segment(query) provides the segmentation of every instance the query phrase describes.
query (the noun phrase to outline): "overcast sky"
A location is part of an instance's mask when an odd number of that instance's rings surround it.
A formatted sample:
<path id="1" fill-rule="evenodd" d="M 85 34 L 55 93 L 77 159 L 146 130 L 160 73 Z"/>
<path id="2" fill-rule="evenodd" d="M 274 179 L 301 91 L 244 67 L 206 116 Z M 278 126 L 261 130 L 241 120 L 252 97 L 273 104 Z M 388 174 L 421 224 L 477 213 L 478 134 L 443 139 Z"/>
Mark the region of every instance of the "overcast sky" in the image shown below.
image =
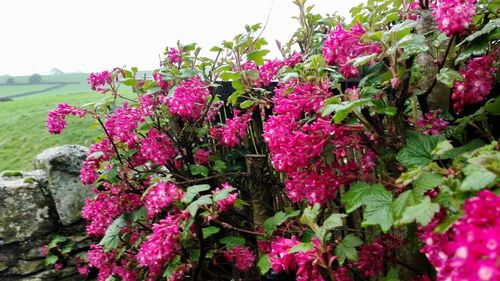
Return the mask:
<path id="1" fill-rule="evenodd" d="M 158 54 L 161 54 L 166 46 L 174 46 L 178 39 L 184 43 L 196 42 L 206 49 L 221 42 L 230 39 L 236 34 L 242 32 L 244 24 L 264 23 L 272 6 L 269 22 L 263 35 L 269 42 L 274 55 L 278 55 L 274 40 L 286 41 L 298 25 L 291 17 L 297 15 L 298 10 L 291 0 L 186 0 L 182 1 L 162 0 L 145 0 L 139 1 L 123 0 L 0 0 L 0 74 L 27 75 L 34 73 L 46 73 L 55 67 L 65 72 L 94 72 L 112 68 L 116 66 L 136 66 L 143 70 L 150 70 L 158 67 Z M 315 12 L 323 14 L 336 12 L 347 17 L 350 8 L 364 0 L 308 0 L 307 4 L 315 4 Z"/>

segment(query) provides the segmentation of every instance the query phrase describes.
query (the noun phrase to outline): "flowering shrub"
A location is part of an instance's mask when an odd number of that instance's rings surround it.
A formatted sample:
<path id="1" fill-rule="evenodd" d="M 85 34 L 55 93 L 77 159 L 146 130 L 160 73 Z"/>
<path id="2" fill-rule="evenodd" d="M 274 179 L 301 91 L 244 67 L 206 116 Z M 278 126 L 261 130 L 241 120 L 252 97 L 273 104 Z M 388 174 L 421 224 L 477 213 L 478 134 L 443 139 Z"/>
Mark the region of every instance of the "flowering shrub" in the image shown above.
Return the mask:
<path id="1" fill-rule="evenodd" d="M 67 115 L 94 117 L 101 126 L 102 137 L 92 146 L 80 172 L 82 183 L 94 186 L 95 198 L 87 199 L 81 215 L 88 221 L 87 233 L 101 241 L 90 246 L 87 259 L 75 261 L 81 274 L 103 280 L 316 280 L 498 280 L 500 275 L 498 237 L 500 162 L 498 120 L 500 109 L 497 88 L 499 20 L 493 2 L 448 0 L 411 2 L 387 0 L 370 1 L 352 9 L 353 22 L 317 15 L 301 0 L 294 0 L 299 9 L 299 28 L 288 44 L 277 43 L 284 58 L 267 59 L 266 40 L 259 36 L 260 24 L 245 27 L 246 32 L 211 49 L 214 59 L 200 56 L 200 48 L 193 44 L 167 48 L 162 66 L 148 77 L 138 78 L 136 69 L 118 69 L 90 74 L 89 83 L 94 91 L 106 94 L 104 100 L 80 107 L 63 104 L 48 113 L 47 126 L 50 133 L 62 133 Z M 47 251 L 48 264 L 61 269 L 68 257 L 56 240 Z M 131 87 L 133 94 L 122 94 L 121 86 Z M 420 27 L 431 19 L 437 26 Z"/>

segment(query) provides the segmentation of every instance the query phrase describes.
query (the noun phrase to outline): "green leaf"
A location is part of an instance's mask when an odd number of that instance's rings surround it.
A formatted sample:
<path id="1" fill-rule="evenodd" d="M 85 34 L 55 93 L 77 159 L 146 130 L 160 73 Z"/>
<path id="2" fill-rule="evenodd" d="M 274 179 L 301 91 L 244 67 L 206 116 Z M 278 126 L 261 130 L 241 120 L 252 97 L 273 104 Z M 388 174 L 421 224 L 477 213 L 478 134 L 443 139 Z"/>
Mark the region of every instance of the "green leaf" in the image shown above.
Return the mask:
<path id="1" fill-rule="evenodd" d="M 241 103 L 240 102 L 240 107 L 241 109 L 245 109 L 251 107 L 253 104 L 254 106 L 254 101 L 250 100 L 247 100 L 245 101 Z"/>
<path id="2" fill-rule="evenodd" d="M 213 204 L 212 203 L 212 196 L 210 195 L 206 195 L 202 196 L 187 206 L 186 210 L 188 210 L 191 216 L 194 217 L 196 214 L 200 206 L 209 205 Z"/>
<path id="3" fill-rule="evenodd" d="M 265 220 L 263 224 L 264 228 L 264 231 L 269 234 L 273 233 L 275 229 L 288 219 L 294 217 L 298 216 L 300 213 L 300 211 L 295 211 L 288 214 L 284 212 L 280 211 L 281 212 L 278 212 L 273 216 Z"/>
<path id="4" fill-rule="evenodd" d="M 441 175 L 435 173 L 427 172 L 423 172 L 413 183 L 413 188 L 414 188 L 413 192 L 418 196 L 423 196 L 425 192 L 426 192 L 431 189 L 438 186 L 444 181 L 444 177 Z"/>
<path id="5" fill-rule="evenodd" d="M 220 79 L 224 80 L 222 81 L 235 80 L 240 80 L 241 78 L 241 74 L 240 72 L 226 71 L 220 75 Z"/>
<path id="6" fill-rule="evenodd" d="M 455 81 L 464 81 L 464 77 L 458 72 L 452 69 L 446 68 L 442 68 L 436 77 L 438 81 L 439 81 L 444 84 L 449 88 L 453 87 Z"/>
<path id="7" fill-rule="evenodd" d="M 434 230 L 434 232 L 440 233 L 444 233 L 449 230 L 449 229 L 456 221 L 462 217 L 463 213 L 458 213 L 460 214 L 448 215 L 445 220 L 440 223 Z"/>
<path id="8" fill-rule="evenodd" d="M 418 198 L 417 198 L 412 190 L 407 190 L 399 195 L 394 201 L 392 205 L 393 214 L 395 218 L 400 218 L 403 214 L 406 208 L 410 206 L 412 206 L 418 203 Z"/>
<path id="9" fill-rule="evenodd" d="M 68 239 L 67 237 L 60 235 L 55 235 L 52 239 L 50 243 L 47 245 L 48 249 L 51 249 L 58 246 L 59 243 L 62 243 L 67 241 Z"/>
<path id="10" fill-rule="evenodd" d="M 331 230 L 335 228 L 339 227 L 343 225 L 343 217 L 344 219 L 347 215 L 346 214 L 334 213 L 335 214 L 331 214 L 323 223 L 322 228 L 324 228 L 326 230 Z"/>
<path id="11" fill-rule="evenodd" d="M 345 205 L 346 213 L 351 213 L 363 205 L 363 198 L 374 192 L 375 192 L 369 184 L 365 182 L 359 182 L 352 185 L 349 189 L 341 198 L 341 202 Z"/>
<path id="12" fill-rule="evenodd" d="M 185 68 L 180 70 L 180 78 L 187 78 L 195 76 L 197 76 L 199 72 L 198 70 L 189 68 Z"/>
<path id="13" fill-rule="evenodd" d="M 183 197 L 181 201 L 181 202 L 185 203 L 189 203 L 201 192 L 206 191 L 210 189 L 210 185 L 206 184 L 203 184 L 199 185 L 194 185 L 187 188 L 186 192 Z"/>
<path id="14" fill-rule="evenodd" d="M 58 256 L 54 255 L 50 255 L 45 258 L 45 266 L 47 266 L 47 267 L 55 264 L 56 262 L 57 264 L 58 258 L 59 260 Z"/>
<path id="15" fill-rule="evenodd" d="M 61 249 L 61 253 L 64 254 L 70 253 L 73 250 L 73 246 L 71 245 L 67 245 Z"/>
<path id="16" fill-rule="evenodd" d="M 104 236 L 99 243 L 99 245 L 103 246 L 105 252 L 109 252 L 110 250 L 115 249 L 118 245 L 120 241 L 119 235 L 120 233 L 121 228 L 123 228 L 126 224 L 125 216 L 121 215 L 113 221 L 113 223 L 107 228 Z"/>
<path id="17" fill-rule="evenodd" d="M 434 155 L 434 159 L 438 160 L 449 159 L 453 159 L 461 155 L 466 152 L 474 150 L 486 144 L 480 139 L 475 139 L 460 147 L 455 148 L 448 150 L 445 152 L 439 155 Z"/>
<path id="18" fill-rule="evenodd" d="M 358 253 L 355 247 L 357 247 L 363 244 L 363 241 L 356 236 L 352 234 L 348 234 L 350 235 L 345 236 L 342 240 L 335 248 L 335 254 L 338 258 L 338 260 L 341 265 L 344 264 L 345 260 L 347 259 L 351 261 L 357 261 L 358 259 Z"/>
<path id="19" fill-rule="evenodd" d="M 127 86 L 136 86 L 137 84 L 137 80 L 133 78 L 129 78 L 129 79 L 124 80 L 122 83 Z"/>
<path id="20" fill-rule="evenodd" d="M 194 176 L 199 175 L 205 177 L 207 177 L 209 172 L 208 168 L 202 165 L 192 164 L 189 165 L 189 166 L 191 174 Z"/>
<path id="21" fill-rule="evenodd" d="M 396 157 L 399 162 L 408 168 L 411 168 L 417 166 L 424 166 L 430 163 L 433 159 L 432 155 L 432 151 L 436 148 L 439 143 L 445 140 L 444 136 L 438 135 L 434 135 L 428 136 L 417 133 L 409 133 L 407 138 L 406 145 L 403 149 L 400 150 Z"/>
<path id="22" fill-rule="evenodd" d="M 419 204 L 412 206 L 406 208 L 400 221 L 400 223 L 405 224 L 415 221 L 421 225 L 426 226 L 432 219 L 435 213 L 438 212 L 440 207 L 439 204 L 431 202 L 430 198 L 426 195 Z"/>
<path id="23" fill-rule="evenodd" d="M 352 64 L 354 67 L 358 67 L 362 66 L 366 64 L 377 57 L 377 54 L 371 54 L 369 55 L 361 56 L 351 60 L 348 63 Z"/>
<path id="24" fill-rule="evenodd" d="M 379 225 L 384 232 L 387 232 L 391 227 L 393 223 L 392 204 L 392 194 L 383 187 L 385 186 L 378 184 L 372 186 L 373 190 L 377 192 L 372 192 L 363 198 L 362 197 L 363 202 L 366 206 L 365 210 L 364 210 L 362 226 L 375 225 Z"/>
<path id="25" fill-rule="evenodd" d="M 391 267 L 387 275 L 380 280 L 383 281 L 398 281 L 400 280 L 399 275 L 399 269 L 397 268 Z"/>
<path id="26" fill-rule="evenodd" d="M 357 108 L 365 106 L 371 103 L 371 99 L 364 98 L 353 101 L 346 101 L 338 103 L 329 104 L 325 104 L 321 110 L 322 116 L 327 116 L 335 112 L 333 119 L 337 124 L 343 121 L 348 115 L 350 113 Z"/>
<path id="27" fill-rule="evenodd" d="M 236 190 L 237 189 L 232 187 L 230 188 L 225 188 L 218 191 L 213 195 L 213 200 L 216 202 L 227 199 L 230 193 Z"/>
<path id="28" fill-rule="evenodd" d="M 495 115 L 500 115 L 500 97 L 496 97 L 498 98 L 491 99 L 485 103 L 484 108 L 484 110 L 490 114 Z"/>
<path id="29" fill-rule="evenodd" d="M 319 215 L 321 206 L 317 203 L 316 202 L 313 206 L 309 206 L 305 208 L 303 213 L 300 219 L 300 223 L 309 225 L 315 222 L 317 216 Z"/>
<path id="30" fill-rule="evenodd" d="M 483 189 L 492 185 L 496 182 L 497 178 L 496 174 L 484 168 L 476 166 L 474 169 L 474 171 L 467 175 L 463 181 L 460 187 L 460 191 L 475 191 Z"/>
<path id="31" fill-rule="evenodd" d="M 219 232 L 220 232 L 220 228 L 214 226 L 210 226 L 208 227 L 202 228 L 202 230 L 203 238 L 205 239 Z"/>
<path id="32" fill-rule="evenodd" d="M 220 160 L 215 160 L 214 163 L 213 167 L 214 171 L 215 171 L 219 173 L 224 173 L 227 169 L 227 167 L 224 161 Z"/>
<path id="33" fill-rule="evenodd" d="M 265 275 L 271 268 L 271 262 L 268 254 L 265 254 L 260 257 L 257 263 L 257 267 L 259 268 L 261 275 Z"/>
<path id="34" fill-rule="evenodd" d="M 232 236 L 228 236 L 223 238 L 222 238 L 218 241 L 222 244 L 226 245 L 227 248 L 233 248 L 239 245 L 245 246 L 245 239 L 241 237 Z"/>
<path id="35" fill-rule="evenodd" d="M 307 242 L 305 243 L 301 243 L 296 245 L 289 250 L 288 253 L 292 254 L 300 252 L 304 252 L 309 250 L 313 248 L 313 244 L 311 242 Z"/>
<path id="36" fill-rule="evenodd" d="M 247 59 L 251 61 L 253 61 L 259 66 L 264 64 L 264 56 L 268 54 L 271 51 L 267 50 L 256 50 L 251 52 L 247 55 Z"/>

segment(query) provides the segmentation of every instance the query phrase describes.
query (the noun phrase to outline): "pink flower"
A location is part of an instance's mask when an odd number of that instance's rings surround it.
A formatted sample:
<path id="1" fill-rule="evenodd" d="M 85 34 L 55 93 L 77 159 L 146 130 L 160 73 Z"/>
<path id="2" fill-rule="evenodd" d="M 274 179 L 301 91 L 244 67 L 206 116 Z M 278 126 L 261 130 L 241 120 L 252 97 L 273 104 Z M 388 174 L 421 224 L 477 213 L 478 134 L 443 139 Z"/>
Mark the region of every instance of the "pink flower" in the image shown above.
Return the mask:
<path id="1" fill-rule="evenodd" d="M 288 251 L 292 248 L 301 243 L 293 235 L 291 239 L 284 238 L 279 236 L 271 244 L 271 251 L 269 256 L 273 270 L 278 273 L 282 271 L 288 272 L 291 270 L 295 270 L 297 266 L 296 263 L 296 259 L 294 254 L 290 254 Z"/>
<path id="2" fill-rule="evenodd" d="M 104 281 L 112 274 L 113 264 L 114 266 L 115 255 L 114 251 L 107 252 L 106 254 L 101 246 L 94 244 L 90 245 L 90 249 L 87 254 L 88 258 L 89 265 L 98 269 L 99 271 L 98 277 L 98 281 Z"/>
<path id="3" fill-rule="evenodd" d="M 365 44 L 360 41 L 360 37 L 367 31 L 358 23 L 350 29 L 349 33 L 339 24 L 336 29 L 328 34 L 325 40 L 324 45 L 322 48 L 322 52 L 328 64 L 340 66 L 340 71 L 344 76 L 346 78 L 351 78 L 359 76 L 359 72 L 357 68 L 348 63 L 351 60 L 363 55 L 378 54 L 382 51 L 379 46 L 373 43 Z"/>
<path id="4" fill-rule="evenodd" d="M 494 82 L 496 69 L 494 68 L 495 62 L 494 58 L 495 53 L 485 56 L 474 58 L 469 61 L 468 62 L 465 70 L 461 70 L 460 72 L 464 77 L 465 81 L 455 81 L 451 99 L 452 101 L 454 110 L 458 113 L 462 112 L 465 106 L 470 105 L 477 105 L 482 103 L 486 99 L 492 88 Z"/>
<path id="5" fill-rule="evenodd" d="M 174 48 L 169 48 L 168 55 L 168 59 L 171 64 L 180 64 L 182 61 L 182 59 L 180 55 L 181 53 L 178 49 Z"/>
<path id="6" fill-rule="evenodd" d="M 143 121 L 143 117 L 141 114 L 140 109 L 133 107 L 129 107 L 127 103 L 125 102 L 122 107 L 115 110 L 105 123 L 105 127 L 110 136 L 126 144 L 130 149 L 137 143 L 138 139 L 135 133 L 138 123 Z"/>
<path id="7" fill-rule="evenodd" d="M 437 0 L 436 3 L 431 5 L 434 10 L 432 14 L 438 24 L 439 30 L 444 33 L 451 38 L 452 35 L 459 34 L 466 30 L 471 22 L 473 17 L 475 13 L 476 4 L 476 0 Z"/>
<path id="8" fill-rule="evenodd" d="M 105 87 L 105 85 L 110 84 L 112 83 L 112 79 L 110 74 L 108 71 L 104 71 L 100 73 L 92 73 L 90 74 L 88 79 L 87 80 L 90 85 L 92 90 L 95 91 L 100 92 L 104 94 L 108 91 Z"/>
<path id="9" fill-rule="evenodd" d="M 168 207 L 172 202 L 177 201 L 181 199 L 184 193 L 180 189 L 170 182 L 159 182 L 152 188 L 148 191 L 144 197 L 144 205 L 147 211 L 148 217 L 152 217 L 156 214 L 160 213 L 162 209 Z"/>
<path id="10" fill-rule="evenodd" d="M 108 138 L 104 138 L 99 142 L 91 145 L 87 159 L 83 163 L 82 167 L 80 171 L 80 178 L 83 184 L 88 185 L 92 184 L 96 181 L 98 177 L 97 170 L 99 170 L 101 163 L 110 160 L 114 153 L 115 153 L 110 141 Z"/>
<path id="11" fill-rule="evenodd" d="M 69 115 L 77 115 L 82 118 L 88 113 L 85 110 L 70 106 L 66 103 L 58 104 L 57 109 L 49 111 L 47 117 L 46 123 L 46 127 L 50 133 L 55 134 L 60 134 L 65 128 L 67 124 L 65 118 Z"/>
<path id="12" fill-rule="evenodd" d="M 141 148 L 140 150 L 144 157 L 146 159 L 154 163 L 159 166 L 165 165 L 167 161 L 173 160 L 177 152 L 172 141 L 171 141 L 169 137 L 163 134 L 159 131 L 157 129 L 151 128 L 148 133 L 146 138 L 143 139 L 141 143 Z"/>
<path id="13" fill-rule="evenodd" d="M 294 52 L 291 56 L 287 58 L 284 62 L 285 65 L 292 68 L 299 63 L 303 61 L 303 55 L 300 53 Z"/>
<path id="14" fill-rule="evenodd" d="M 238 195 L 238 193 L 234 192 L 236 193 L 230 193 L 225 199 L 217 201 L 217 204 L 219 208 L 219 212 L 226 212 L 230 210 L 234 204 L 236 199 Z M 222 184 L 222 188 L 217 187 L 216 189 L 212 191 L 212 194 L 215 194 L 220 191 L 226 189 L 233 188 L 228 182 Z"/>
<path id="15" fill-rule="evenodd" d="M 196 164 L 201 165 L 208 165 L 209 163 L 209 161 L 210 151 L 205 149 L 198 149 L 194 155 L 194 159 Z"/>
<path id="16" fill-rule="evenodd" d="M 274 60 L 268 60 L 261 66 L 259 70 L 260 74 L 260 77 L 264 86 L 268 86 L 272 80 L 274 80 L 278 72 L 285 64 L 283 61 L 276 59 Z"/>
<path id="17" fill-rule="evenodd" d="M 162 268 L 164 267 L 165 263 L 173 259 L 181 249 L 181 245 L 179 244 L 180 234 L 179 225 L 181 217 L 168 214 L 166 218 L 161 220 L 158 224 L 153 224 L 153 232 L 148 236 L 146 241 L 142 243 L 137 254 L 137 259 L 140 265 L 144 267 L 149 267 L 149 276 L 156 276 L 162 274 Z"/>
<path id="18" fill-rule="evenodd" d="M 220 127 L 215 127 L 210 130 L 210 135 L 215 138 L 219 140 L 221 144 L 227 147 L 233 148 L 241 144 L 242 139 L 246 137 L 247 133 L 248 124 L 251 120 L 251 114 L 247 112 L 238 117 L 239 111 L 234 109 L 234 118 L 226 120 L 226 124 Z"/>
<path id="19" fill-rule="evenodd" d="M 40 252 L 42 256 L 47 256 L 48 250 L 48 245 L 45 245 L 41 247 Z"/>
<path id="20" fill-rule="evenodd" d="M 244 272 L 251 268 L 252 267 L 255 260 L 255 257 L 248 247 L 243 248 L 242 245 L 237 245 L 237 246 L 231 249 L 229 249 L 223 252 L 224 255 L 226 259 L 230 262 L 234 262 L 237 269 L 238 269 L 243 272 Z"/>
<path id="21" fill-rule="evenodd" d="M 364 273 L 365 277 L 371 277 L 376 276 L 383 271 L 384 267 L 384 257 L 392 251 L 397 248 L 401 246 L 401 242 L 396 236 L 392 235 L 384 235 L 374 241 L 370 244 L 366 244 L 362 246 L 359 255 L 359 261 L 354 263 L 358 269 Z"/>
<path id="22" fill-rule="evenodd" d="M 174 115 L 178 116 L 185 121 L 196 121 L 201 117 L 205 108 L 207 99 L 209 95 L 209 92 L 204 82 L 202 82 L 200 78 L 196 76 L 184 81 L 175 89 L 173 97 L 169 97 L 166 101 L 170 111 Z"/>
<path id="23" fill-rule="evenodd" d="M 423 118 L 417 120 L 417 126 L 422 129 L 423 129 L 423 134 L 428 135 L 435 135 L 439 134 L 445 130 L 447 129 L 449 123 L 443 119 L 439 117 L 439 111 L 434 111 L 436 112 L 429 112 L 425 114 Z"/>

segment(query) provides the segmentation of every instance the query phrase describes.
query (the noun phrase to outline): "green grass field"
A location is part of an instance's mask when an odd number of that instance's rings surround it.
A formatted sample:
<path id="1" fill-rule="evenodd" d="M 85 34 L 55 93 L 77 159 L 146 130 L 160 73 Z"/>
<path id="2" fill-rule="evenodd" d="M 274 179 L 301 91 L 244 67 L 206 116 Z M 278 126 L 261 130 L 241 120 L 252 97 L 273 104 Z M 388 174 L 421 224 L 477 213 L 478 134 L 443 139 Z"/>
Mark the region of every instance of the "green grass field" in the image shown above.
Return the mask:
<path id="1" fill-rule="evenodd" d="M 0 97 L 5 97 L 35 91 L 41 91 L 38 93 L 16 98 L 7 102 L 0 102 L 0 170 L 27 170 L 32 169 L 33 160 L 36 155 L 48 148 L 65 144 L 78 144 L 89 146 L 100 132 L 95 127 L 91 128 L 94 120 L 68 116 L 68 128 L 60 135 L 50 135 L 45 128 L 45 122 L 48 110 L 54 109 L 58 103 L 65 102 L 74 105 L 80 105 L 103 98 L 99 93 L 91 93 L 86 80 L 89 74 L 77 73 L 70 74 L 47 76 L 42 76 L 42 82 L 47 84 L 26 85 L 29 76 L 23 76 L 13 77 L 16 85 L 0 86 Z M 69 84 L 53 90 L 43 91 L 56 85 L 47 83 L 71 82 L 79 84 Z M 0 84 L 4 84 L 8 77 L 0 75 Z"/>

